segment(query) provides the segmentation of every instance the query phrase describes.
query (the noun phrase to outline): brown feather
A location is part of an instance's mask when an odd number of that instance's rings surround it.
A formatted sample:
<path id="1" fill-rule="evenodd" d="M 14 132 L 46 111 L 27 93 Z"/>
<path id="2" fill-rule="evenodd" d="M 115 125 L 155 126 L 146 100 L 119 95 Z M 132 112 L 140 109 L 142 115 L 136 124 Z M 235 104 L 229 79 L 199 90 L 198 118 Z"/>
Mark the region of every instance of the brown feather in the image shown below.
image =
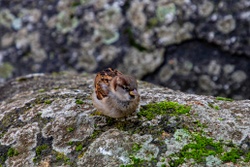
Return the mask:
<path id="1" fill-rule="evenodd" d="M 94 84 L 95 85 L 95 89 L 96 95 L 98 100 L 102 100 L 103 98 L 107 97 L 109 91 L 108 88 L 112 79 L 117 76 L 122 75 L 123 75 L 120 71 L 112 69 L 113 68 L 108 68 L 104 70 L 98 73 L 97 73 Z"/>

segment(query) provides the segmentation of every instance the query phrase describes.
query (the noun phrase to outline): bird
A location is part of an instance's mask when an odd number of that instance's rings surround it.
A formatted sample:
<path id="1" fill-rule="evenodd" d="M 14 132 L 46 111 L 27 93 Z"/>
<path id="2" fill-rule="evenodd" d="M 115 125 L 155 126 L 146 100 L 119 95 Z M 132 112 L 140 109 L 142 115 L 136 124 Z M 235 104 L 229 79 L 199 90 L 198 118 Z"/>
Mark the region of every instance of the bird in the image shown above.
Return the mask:
<path id="1" fill-rule="evenodd" d="M 138 85 L 136 80 L 133 76 L 125 75 L 119 71 L 111 68 L 107 68 L 97 73 L 94 82 L 94 89 L 92 95 L 92 100 L 93 104 L 97 110 L 100 114 L 105 115 L 112 118 L 119 118 L 126 117 L 131 114 L 135 112 L 139 104 L 140 100 L 140 96 L 138 90 Z"/>

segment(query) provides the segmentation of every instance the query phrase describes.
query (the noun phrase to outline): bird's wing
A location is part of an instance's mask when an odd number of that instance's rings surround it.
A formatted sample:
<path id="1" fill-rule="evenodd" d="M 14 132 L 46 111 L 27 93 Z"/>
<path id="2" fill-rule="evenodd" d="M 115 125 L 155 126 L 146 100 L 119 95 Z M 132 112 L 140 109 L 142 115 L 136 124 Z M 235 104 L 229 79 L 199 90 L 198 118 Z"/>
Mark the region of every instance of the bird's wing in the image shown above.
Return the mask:
<path id="1" fill-rule="evenodd" d="M 94 82 L 96 97 L 97 95 L 97 99 L 101 100 L 107 96 L 110 90 L 110 83 L 112 79 L 116 76 L 121 75 L 123 75 L 120 71 L 112 69 L 113 68 L 108 68 L 98 73 L 97 74 Z"/>

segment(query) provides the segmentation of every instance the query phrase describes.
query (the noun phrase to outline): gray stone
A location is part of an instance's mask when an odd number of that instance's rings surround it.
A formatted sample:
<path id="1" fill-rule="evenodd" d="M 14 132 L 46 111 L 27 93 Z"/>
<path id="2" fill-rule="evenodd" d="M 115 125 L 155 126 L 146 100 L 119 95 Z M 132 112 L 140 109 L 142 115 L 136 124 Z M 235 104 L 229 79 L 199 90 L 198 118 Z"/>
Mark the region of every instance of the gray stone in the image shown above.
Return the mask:
<path id="1" fill-rule="evenodd" d="M 243 71 L 238 70 L 234 72 L 231 76 L 232 79 L 236 82 L 240 83 L 246 80 L 247 78 L 247 76 L 245 72 Z"/>
<path id="2" fill-rule="evenodd" d="M 200 142 L 197 137 L 203 137 L 202 142 L 206 146 L 199 151 L 210 149 L 210 153 L 218 149 L 213 143 L 219 143 L 223 151 L 210 155 L 203 154 L 201 162 L 187 157 L 178 165 L 187 166 L 224 166 L 235 165 L 240 167 L 249 166 L 250 162 L 246 158 L 245 153 L 249 153 L 250 115 L 250 100 L 233 101 L 223 100 L 210 96 L 201 96 L 193 94 L 187 94 L 139 81 L 139 89 L 141 96 L 141 105 L 136 114 L 120 119 L 112 119 L 95 113 L 91 100 L 94 75 L 65 73 L 52 75 L 38 74 L 33 74 L 17 78 L 0 87 L 0 143 L 1 165 L 6 167 L 13 166 L 87 166 L 91 167 L 131 165 L 148 166 L 170 166 L 175 160 L 183 157 L 181 153 L 187 145 L 198 146 L 196 142 Z M 152 119 L 148 119 L 142 112 L 149 103 L 161 104 L 157 102 L 163 102 L 187 106 L 191 109 L 188 114 L 174 114 L 174 109 L 166 109 Z M 225 161 L 222 156 L 232 149 L 239 149 L 243 151 L 238 158 Z M 147 112 L 151 115 L 161 109 L 157 107 Z M 207 146 L 206 141 L 210 141 Z"/>
<path id="3" fill-rule="evenodd" d="M 199 84 L 201 88 L 207 91 L 210 91 L 214 89 L 216 85 L 215 84 L 212 80 L 208 75 L 202 75 L 199 79 Z"/>
<path id="4" fill-rule="evenodd" d="M 208 66 L 208 72 L 209 74 L 218 76 L 219 75 L 221 71 L 221 67 L 216 61 L 212 60 L 212 62 L 211 60 Z"/>
<path id="5" fill-rule="evenodd" d="M 227 75 L 233 72 L 235 67 L 234 65 L 230 64 L 226 64 L 223 68 L 224 73 Z"/>
<path id="6" fill-rule="evenodd" d="M 217 25 L 218 30 L 225 34 L 227 34 L 234 30 L 236 27 L 236 22 L 232 16 L 233 15 L 229 15 L 222 18 L 222 19 L 218 21 L 216 27 Z"/>
<path id="7" fill-rule="evenodd" d="M 169 80 L 172 76 L 174 73 L 170 67 L 168 66 L 164 66 L 161 70 L 159 74 L 159 79 L 160 77 L 161 82 L 165 82 Z"/>

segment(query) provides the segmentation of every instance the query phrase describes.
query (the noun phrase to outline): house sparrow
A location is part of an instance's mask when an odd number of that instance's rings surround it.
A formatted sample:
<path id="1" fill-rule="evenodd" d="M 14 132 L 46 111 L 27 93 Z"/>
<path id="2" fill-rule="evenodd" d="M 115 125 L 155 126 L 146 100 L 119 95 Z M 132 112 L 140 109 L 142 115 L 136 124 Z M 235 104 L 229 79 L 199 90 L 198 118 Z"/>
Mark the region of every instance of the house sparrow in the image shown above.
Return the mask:
<path id="1" fill-rule="evenodd" d="M 92 95 L 92 100 L 94 105 L 101 114 L 114 118 L 119 118 L 124 117 L 134 112 L 138 106 L 140 100 L 140 96 L 137 89 L 137 82 L 135 78 L 134 77 L 122 74 L 120 71 L 112 69 L 113 68 L 109 68 L 97 73 L 97 74 L 94 81 L 94 91 Z"/>

